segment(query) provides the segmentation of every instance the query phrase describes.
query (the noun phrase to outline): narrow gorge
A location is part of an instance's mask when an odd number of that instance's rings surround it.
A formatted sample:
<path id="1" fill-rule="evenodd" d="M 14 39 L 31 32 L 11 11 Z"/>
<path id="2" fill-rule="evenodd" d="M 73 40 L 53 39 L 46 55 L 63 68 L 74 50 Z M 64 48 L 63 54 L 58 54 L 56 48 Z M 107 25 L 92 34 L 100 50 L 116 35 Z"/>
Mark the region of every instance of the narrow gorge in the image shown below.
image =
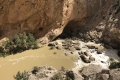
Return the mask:
<path id="1" fill-rule="evenodd" d="M 120 8 L 120 0 L 0 0 L 0 57 L 0 75 L 5 77 L 0 77 L 0 80 L 58 80 L 113 80 L 120 80 L 119 73 L 120 65 Z M 24 73 L 16 73 L 19 71 Z M 26 70 L 27 73 L 22 71 Z M 22 74 L 25 74 L 24 78 Z M 91 67 L 93 65 L 94 69 Z M 99 67 L 99 70 L 96 68 Z"/>

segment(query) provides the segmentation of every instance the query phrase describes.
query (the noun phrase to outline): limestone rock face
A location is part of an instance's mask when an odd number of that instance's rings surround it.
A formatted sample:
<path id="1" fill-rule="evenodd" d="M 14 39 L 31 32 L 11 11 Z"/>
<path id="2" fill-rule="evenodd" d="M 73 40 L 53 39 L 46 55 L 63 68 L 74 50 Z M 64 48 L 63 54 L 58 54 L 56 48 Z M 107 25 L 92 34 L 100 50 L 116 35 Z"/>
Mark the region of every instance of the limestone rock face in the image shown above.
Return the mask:
<path id="1" fill-rule="evenodd" d="M 65 0 L 0 0 L 0 38 L 5 37 L 6 37 L 12 38 L 16 33 L 24 32 L 30 32 L 34 33 L 37 38 L 40 38 L 48 41 L 53 39 L 60 34 L 61 34 L 64 28 L 68 23 L 68 22 L 73 21 L 77 22 L 77 25 L 81 26 L 86 24 L 86 18 L 95 14 L 97 10 L 101 7 L 102 3 L 101 0 Z M 104 0 L 102 0 L 102 1 L 106 1 Z M 74 28 L 74 25 L 73 26 Z"/>
<path id="2" fill-rule="evenodd" d="M 93 34 L 92 38 L 99 38 L 94 41 L 96 41 L 99 39 L 104 41 L 112 46 L 116 46 L 116 43 L 120 43 L 120 30 L 119 26 L 120 18 L 120 1 L 118 0 L 0 0 L 0 38 L 7 37 L 11 39 L 16 33 L 27 32 L 32 32 L 38 39 L 39 37 L 41 41 L 44 40 L 44 42 L 51 41 L 63 32 L 63 29 L 67 28 L 68 30 L 66 31 L 72 33 L 70 30 L 71 27 L 77 30 L 77 28 L 81 28 L 80 30 L 85 32 L 86 31 L 82 30 L 84 28 L 91 32 L 92 33 L 91 31 L 97 30 L 97 33 Z M 120 44 L 117 44 L 118 47 Z M 75 31 L 76 33 L 78 32 L 76 31 Z M 99 36 L 94 36 L 97 35 Z"/>

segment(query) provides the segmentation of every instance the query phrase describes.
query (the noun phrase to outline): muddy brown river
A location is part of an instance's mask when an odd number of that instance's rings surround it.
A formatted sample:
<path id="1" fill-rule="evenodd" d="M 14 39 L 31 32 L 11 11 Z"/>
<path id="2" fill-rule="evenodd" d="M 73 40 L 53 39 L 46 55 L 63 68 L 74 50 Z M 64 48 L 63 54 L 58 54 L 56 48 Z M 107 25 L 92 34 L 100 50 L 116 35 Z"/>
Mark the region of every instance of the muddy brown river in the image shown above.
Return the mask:
<path id="1" fill-rule="evenodd" d="M 46 46 L 43 47 L 35 50 L 31 50 L 25 51 L 21 53 L 19 53 L 15 55 L 11 55 L 4 58 L 0 58 L 0 80 L 14 80 L 13 75 L 15 75 L 18 71 L 23 72 L 25 70 L 27 71 L 31 69 L 32 67 L 37 66 L 52 66 L 57 69 L 61 69 L 62 65 L 65 69 L 70 69 L 74 67 L 75 67 L 75 63 L 73 63 L 77 61 L 77 56 L 74 55 L 70 56 L 65 56 L 64 54 L 64 50 L 58 50 L 56 49 L 50 50 L 50 47 Z M 54 54 L 55 51 L 58 54 Z"/>

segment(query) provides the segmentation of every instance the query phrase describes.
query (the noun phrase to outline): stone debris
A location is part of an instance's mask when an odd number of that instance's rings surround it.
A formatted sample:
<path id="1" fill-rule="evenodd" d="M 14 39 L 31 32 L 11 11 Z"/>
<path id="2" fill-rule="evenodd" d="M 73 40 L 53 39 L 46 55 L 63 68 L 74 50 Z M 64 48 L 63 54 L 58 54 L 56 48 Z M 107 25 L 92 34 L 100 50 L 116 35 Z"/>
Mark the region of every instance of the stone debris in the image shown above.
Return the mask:
<path id="1" fill-rule="evenodd" d="M 62 48 L 62 46 L 61 45 L 58 45 L 57 44 L 56 49 L 61 50 Z"/>
<path id="2" fill-rule="evenodd" d="M 88 51 L 84 52 L 85 55 L 90 57 L 91 56 L 92 56 L 90 52 Z"/>
<path id="3" fill-rule="evenodd" d="M 80 46 L 79 45 L 75 45 L 74 48 L 77 50 L 81 50 Z"/>
<path id="4" fill-rule="evenodd" d="M 55 43 L 54 42 L 50 42 L 49 41 L 48 46 L 55 46 Z"/>
<path id="5" fill-rule="evenodd" d="M 98 54 L 102 54 L 103 48 L 104 47 L 100 45 L 99 47 L 98 45 L 97 52 Z"/>
<path id="6" fill-rule="evenodd" d="M 75 51 L 76 49 L 72 46 L 73 47 L 69 47 L 70 52 L 71 51 Z"/>
<path id="7" fill-rule="evenodd" d="M 89 58 L 90 61 L 95 61 L 95 58 L 91 56 Z"/>
<path id="8" fill-rule="evenodd" d="M 89 57 L 88 59 L 85 55 L 80 55 L 81 59 L 86 63 L 90 63 Z"/>

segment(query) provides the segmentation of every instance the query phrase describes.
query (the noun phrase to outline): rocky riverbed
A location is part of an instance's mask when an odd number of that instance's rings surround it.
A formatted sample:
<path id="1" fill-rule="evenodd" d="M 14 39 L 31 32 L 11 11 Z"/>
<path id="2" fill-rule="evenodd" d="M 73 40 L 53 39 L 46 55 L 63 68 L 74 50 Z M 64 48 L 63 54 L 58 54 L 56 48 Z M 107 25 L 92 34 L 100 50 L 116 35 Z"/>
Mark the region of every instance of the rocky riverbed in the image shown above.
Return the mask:
<path id="1" fill-rule="evenodd" d="M 97 43 L 88 41 L 88 42 L 80 40 L 81 39 L 58 39 L 54 41 L 52 41 L 46 44 L 45 42 L 40 42 L 40 48 L 35 50 L 28 50 L 23 52 L 19 54 L 8 56 L 4 58 L 0 58 L 0 75 L 2 76 L 6 75 L 6 77 L 0 77 L 0 79 L 4 79 L 5 80 L 9 79 L 13 80 L 13 75 L 14 75 L 18 72 L 16 71 L 20 71 L 20 72 L 25 70 L 29 72 L 27 74 L 29 78 L 28 80 L 71 80 L 89 80 L 90 78 L 93 80 L 115 80 L 119 80 L 120 79 L 118 75 L 119 75 L 119 69 L 110 70 L 109 67 L 111 63 L 111 60 L 118 62 L 120 58 L 118 55 L 119 51 L 115 49 L 113 49 L 109 46 L 107 46 L 101 43 Z M 8 73 L 4 72 L 5 69 L 6 71 L 7 69 Z M 113 72 L 116 73 L 118 74 L 113 74 Z"/>
<path id="2" fill-rule="evenodd" d="M 62 66 L 61 70 L 56 70 L 55 68 L 48 66 L 41 67 L 37 67 L 37 71 L 35 68 L 31 69 L 28 73 L 30 76 L 29 75 L 29 80 L 62 80 L 95 80 L 119 80 L 120 78 L 118 75 L 120 75 L 119 70 L 120 69 L 116 69 L 110 70 L 109 67 L 110 63 L 110 59 L 114 59 L 115 61 L 119 61 L 118 51 L 115 49 L 110 48 L 106 48 L 102 45 L 104 44 L 97 44 L 94 42 L 86 42 L 86 43 L 79 40 L 76 40 L 67 39 L 63 40 L 58 40 L 50 42 L 47 44 L 52 48 L 50 49 L 55 48 L 59 50 L 63 49 L 65 50 L 64 53 L 65 56 L 76 55 L 78 56 L 77 61 L 76 63 L 75 61 L 76 67 L 72 68 L 71 70 L 67 70 L 63 67 Z M 113 73 L 117 73 L 118 74 L 113 74 Z M 35 73 L 32 72 L 35 71 Z"/>

